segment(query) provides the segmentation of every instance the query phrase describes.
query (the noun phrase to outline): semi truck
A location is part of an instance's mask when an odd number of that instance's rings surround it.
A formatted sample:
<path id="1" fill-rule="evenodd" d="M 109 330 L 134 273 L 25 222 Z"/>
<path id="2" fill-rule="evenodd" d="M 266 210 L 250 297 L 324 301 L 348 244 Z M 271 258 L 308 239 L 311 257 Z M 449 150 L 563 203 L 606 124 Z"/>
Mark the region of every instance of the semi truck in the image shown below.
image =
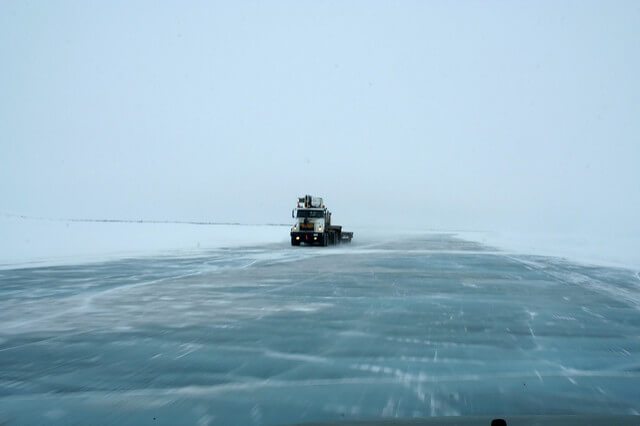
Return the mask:
<path id="1" fill-rule="evenodd" d="M 344 243 L 350 243 L 353 237 L 353 232 L 348 232 L 342 231 L 342 226 L 331 224 L 331 213 L 325 206 L 322 198 L 308 195 L 298 198 L 297 205 L 292 211 L 292 218 L 296 219 L 290 233 L 292 246 L 298 246 L 302 244 L 323 246 L 334 245 Z"/>

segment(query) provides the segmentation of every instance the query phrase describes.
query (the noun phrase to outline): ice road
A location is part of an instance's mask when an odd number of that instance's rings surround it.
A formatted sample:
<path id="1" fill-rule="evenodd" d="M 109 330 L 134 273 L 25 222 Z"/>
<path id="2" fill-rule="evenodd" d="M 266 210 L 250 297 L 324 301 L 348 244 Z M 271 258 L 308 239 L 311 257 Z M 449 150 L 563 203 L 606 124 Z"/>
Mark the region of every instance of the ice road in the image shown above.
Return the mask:
<path id="1" fill-rule="evenodd" d="M 325 248 L 292 248 L 282 244 L 213 250 L 198 255 L 128 259 L 93 264 L 0 270 L 0 424 L 193 424 L 264 425 L 352 419 L 402 418 L 455 415 L 551 414 L 639 414 L 640 403 L 640 276 L 633 270 L 579 265 L 557 258 L 511 255 L 444 234 L 368 244 Z"/>

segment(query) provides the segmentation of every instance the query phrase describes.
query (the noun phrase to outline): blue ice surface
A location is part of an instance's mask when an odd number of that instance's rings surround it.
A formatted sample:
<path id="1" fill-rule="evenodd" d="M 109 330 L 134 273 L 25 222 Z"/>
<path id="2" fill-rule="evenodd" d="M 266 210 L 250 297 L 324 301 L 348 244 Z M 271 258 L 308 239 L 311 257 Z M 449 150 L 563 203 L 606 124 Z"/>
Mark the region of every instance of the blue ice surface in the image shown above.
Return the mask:
<path id="1" fill-rule="evenodd" d="M 640 279 L 636 271 L 575 264 L 562 259 L 534 256 L 514 256 L 444 234 L 362 245 L 316 248 L 275 245 L 214 250 L 197 256 L 140 258 L 81 265 L 1 270 L 0 284 L 0 424 L 183 424 L 268 425 L 340 420 L 450 416 L 557 414 L 639 414 L 640 405 Z"/>

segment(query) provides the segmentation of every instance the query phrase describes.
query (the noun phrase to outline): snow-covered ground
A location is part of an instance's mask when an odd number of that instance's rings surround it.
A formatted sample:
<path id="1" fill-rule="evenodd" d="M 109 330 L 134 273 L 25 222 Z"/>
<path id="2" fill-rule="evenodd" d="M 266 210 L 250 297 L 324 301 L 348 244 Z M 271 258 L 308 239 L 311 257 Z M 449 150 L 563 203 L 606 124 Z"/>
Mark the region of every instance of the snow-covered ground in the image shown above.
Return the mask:
<path id="1" fill-rule="evenodd" d="M 168 223 L 115 223 L 25 219 L 14 217 L 0 217 L 0 269 L 31 265 L 35 266 L 82 263 L 136 256 L 197 253 L 203 250 L 224 247 L 235 247 L 288 242 L 288 226 L 258 225 L 203 225 Z M 418 235 L 441 233 L 456 235 L 466 240 L 475 241 L 508 253 L 519 254 L 530 254 L 558 257 L 589 264 L 640 269 L 640 236 L 632 232 L 622 235 L 605 235 L 594 233 L 580 235 L 540 233 L 486 232 L 436 230 L 395 229 L 349 226 L 349 230 L 355 231 L 355 244 L 369 244 L 401 238 L 412 238 Z"/>
<path id="2" fill-rule="evenodd" d="M 75 222 L 52 220 L 42 220 L 1 217 L 0 222 L 0 268 L 9 268 L 29 265 L 38 266 L 58 264 L 75 264 L 134 256 L 185 253 L 206 249 L 278 242 L 288 240 L 288 228 L 280 226 L 203 225 L 164 223 L 129 223 Z"/>
<path id="3" fill-rule="evenodd" d="M 482 232 L 455 232 L 461 238 L 474 241 L 506 251 L 511 253 L 559 257 L 586 264 L 640 269 L 640 234 L 634 232 L 613 234 L 606 235 L 598 232 L 592 232 L 580 234 L 562 233 L 552 233 Z"/>

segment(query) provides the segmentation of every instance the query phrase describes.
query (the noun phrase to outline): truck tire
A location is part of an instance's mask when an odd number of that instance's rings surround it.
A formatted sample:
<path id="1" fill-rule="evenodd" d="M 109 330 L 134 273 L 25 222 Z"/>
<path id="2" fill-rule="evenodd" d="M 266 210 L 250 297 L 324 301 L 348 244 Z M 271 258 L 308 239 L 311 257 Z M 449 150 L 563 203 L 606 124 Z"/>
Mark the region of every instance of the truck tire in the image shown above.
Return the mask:
<path id="1" fill-rule="evenodd" d="M 300 246 L 300 241 L 295 239 L 293 236 L 291 239 L 291 245 L 294 246 Z"/>

